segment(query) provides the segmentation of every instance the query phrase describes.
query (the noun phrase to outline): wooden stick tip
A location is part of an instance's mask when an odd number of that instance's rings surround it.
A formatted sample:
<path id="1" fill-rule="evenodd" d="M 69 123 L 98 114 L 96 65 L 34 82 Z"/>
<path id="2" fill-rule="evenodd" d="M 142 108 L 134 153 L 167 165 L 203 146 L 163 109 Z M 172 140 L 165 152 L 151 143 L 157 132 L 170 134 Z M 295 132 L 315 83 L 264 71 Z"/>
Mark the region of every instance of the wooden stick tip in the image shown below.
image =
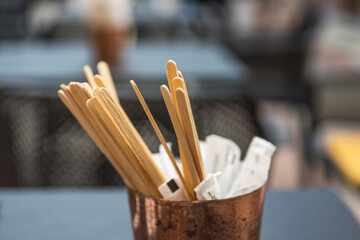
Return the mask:
<path id="1" fill-rule="evenodd" d="M 70 82 L 68 85 L 69 89 L 73 88 L 73 87 L 75 84 L 75 82 Z"/>
<path id="2" fill-rule="evenodd" d="M 89 108 L 90 103 L 93 101 L 94 97 L 90 98 L 86 101 L 86 106 Z"/>
<path id="3" fill-rule="evenodd" d="M 105 65 L 103 66 L 108 65 L 106 61 L 100 61 L 97 63 L 97 67 L 102 66 L 100 65 Z"/>
<path id="4" fill-rule="evenodd" d="M 182 81 L 184 80 L 180 77 L 175 77 L 174 76 L 173 81 Z"/>
<path id="5" fill-rule="evenodd" d="M 178 87 L 177 89 L 176 87 L 175 93 L 177 94 L 181 94 L 185 95 L 185 92 L 182 88 Z"/>
<path id="6" fill-rule="evenodd" d="M 168 60 L 167 65 L 166 63 L 167 67 L 174 66 L 176 67 L 176 65 L 175 61 L 171 60 Z"/>
<path id="7" fill-rule="evenodd" d="M 98 91 L 101 93 L 105 93 L 109 94 L 109 93 L 108 89 L 104 87 L 100 87 Z"/>
<path id="8" fill-rule="evenodd" d="M 104 98 L 105 97 L 110 97 L 111 100 L 113 100 L 113 98 L 110 93 L 109 90 L 104 87 L 100 87 L 98 91 L 100 96 Z"/>
<path id="9" fill-rule="evenodd" d="M 161 85 L 160 90 L 163 91 L 169 91 L 169 88 L 164 84 L 165 85 Z"/>

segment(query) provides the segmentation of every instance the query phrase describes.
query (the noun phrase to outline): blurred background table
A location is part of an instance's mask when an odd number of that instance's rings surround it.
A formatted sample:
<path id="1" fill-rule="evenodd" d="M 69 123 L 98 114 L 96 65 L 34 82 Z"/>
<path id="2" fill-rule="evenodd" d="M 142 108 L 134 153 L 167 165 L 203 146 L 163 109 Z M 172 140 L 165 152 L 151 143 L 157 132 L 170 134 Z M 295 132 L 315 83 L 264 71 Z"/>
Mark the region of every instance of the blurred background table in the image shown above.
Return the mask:
<path id="1" fill-rule="evenodd" d="M 65 239 L 132 239 L 131 221 L 128 208 L 126 191 L 124 189 L 105 188 L 101 189 L 73 190 L 62 190 L 30 189 L 26 190 L 16 189 L 0 189 L 0 201 L 1 205 L 0 212 L 0 239 L 5 240 L 25 239 L 29 240 L 48 239 L 56 240 Z M 343 203 L 333 191 L 322 189 L 324 190 L 268 191 L 266 197 L 264 209 L 261 233 L 261 240 L 286 240 L 290 239 L 297 240 L 354 240 L 360 238 L 360 227 Z"/>
<path id="2" fill-rule="evenodd" d="M 166 72 L 165 63 L 172 58 L 180 67 L 186 77 L 191 95 L 197 98 L 238 98 L 243 94 L 249 72 L 243 63 L 232 55 L 228 50 L 218 43 L 209 41 L 142 41 L 126 49 L 123 58 L 122 65 L 115 65 L 112 70 L 119 94 L 121 99 L 135 99 L 136 96 L 131 89 L 129 82 L 133 78 L 143 90 L 145 97 L 157 99 L 161 97 L 159 88 L 161 84 L 166 84 Z M 0 43 L 0 66 L 0 88 L 8 94 L 29 95 L 54 97 L 60 84 L 72 81 L 86 81 L 81 68 L 85 65 L 93 63 L 92 51 L 90 42 L 79 42 L 6 42 Z M 97 69 L 94 63 L 93 69 Z"/>

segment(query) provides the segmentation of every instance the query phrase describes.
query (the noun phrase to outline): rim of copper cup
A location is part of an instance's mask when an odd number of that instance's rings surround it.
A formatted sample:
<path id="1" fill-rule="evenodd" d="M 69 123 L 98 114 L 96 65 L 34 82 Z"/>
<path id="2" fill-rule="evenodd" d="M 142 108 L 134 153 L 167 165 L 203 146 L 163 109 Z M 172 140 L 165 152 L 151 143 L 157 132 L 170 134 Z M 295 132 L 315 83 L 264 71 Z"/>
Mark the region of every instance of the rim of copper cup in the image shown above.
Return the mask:
<path id="1" fill-rule="evenodd" d="M 128 190 L 145 198 L 149 198 L 157 201 L 166 202 L 174 202 L 193 203 L 198 204 L 198 203 L 217 202 L 222 202 L 236 200 L 237 198 L 244 197 L 248 195 L 254 194 L 255 192 L 260 191 L 264 188 L 266 188 L 266 183 L 262 185 L 262 186 L 255 190 L 251 192 L 245 194 L 232 197 L 228 198 L 212 200 L 196 200 L 192 201 L 188 200 L 171 200 L 163 198 L 158 198 L 153 196 L 149 196 L 135 190 L 129 187 L 126 187 Z"/>

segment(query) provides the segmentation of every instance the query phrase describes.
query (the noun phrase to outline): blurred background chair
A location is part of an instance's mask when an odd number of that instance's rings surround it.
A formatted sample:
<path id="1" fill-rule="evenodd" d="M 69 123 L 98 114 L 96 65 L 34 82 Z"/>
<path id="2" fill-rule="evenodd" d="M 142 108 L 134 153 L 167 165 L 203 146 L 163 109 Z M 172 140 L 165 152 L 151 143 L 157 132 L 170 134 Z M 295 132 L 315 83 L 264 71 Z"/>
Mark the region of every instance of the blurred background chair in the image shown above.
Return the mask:
<path id="1" fill-rule="evenodd" d="M 0 2 L 0 38 L 23 38 L 26 34 L 26 11 L 27 1 L 21 0 L 4 0 Z"/>
<path id="2" fill-rule="evenodd" d="M 123 185 L 122 181 L 116 172 L 58 98 L 56 94 L 60 84 L 72 81 L 85 81 L 81 68 L 86 64 L 94 64 L 91 46 L 86 40 L 80 38 L 75 42 L 71 42 L 59 40 L 47 42 L 43 40 L 24 42 L 15 42 L 5 41 L 0 44 L 3 53 L 0 57 L 2 84 L 0 107 L 3 124 L 1 151 L 5 153 L 1 161 L 4 173 L 1 186 L 24 186 L 73 187 Z M 160 93 L 160 84 L 166 84 L 165 66 L 166 60 L 174 58 L 186 78 L 199 135 L 202 139 L 211 134 L 217 134 L 232 139 L 244 150 L 253 136 L 262 134 L 255 118 L 255 110 L 254 105 L 247 96 L 248 77 L 250 73 L 247 67 L 224 47 L 213 41 L 205 41 L 189 40 L 183 43 L 174 39 L 170 44 L 163 41 L 143 40 L 128 48 L 121 63 L 112 67 L 113 74 L 122 105 L 153 152 L 158 152 L 159 142 L 129 83 L 130 78 L 136 80 L 167 140 L 176 143 L 173 129 Z M 176 144 L 173 149 L 177 152 Z"/>
<path id="3" fill-rule="evenodd" d="M 119 176 L 78 123 L 58 99 L 47 98 L 1 95 L 0 108 L 2 125 L 0 150 L 3 154 L 0 160 L 1 168 L 1 186 L 41 187 L 60 187 L 111 186 L 124 184 Z M 191 100 L 200 139 L 202 139 L 211 134 L 217 134 L 234 140 L 242 149 L 246 149 L 253 135 L 262 135 L 254 117 L 254 109 L 251 103 L 245 100 Z M 152 151 L 158 152 L 159 143 L 147 118 L 140 105 L 137 101 L 126 101 L 121 101 L 122 105 L 132 121 Z M 167 141 L 176 142 L 176 138 L 163 101 L 148 101 L 149 106 Z M 175 143 L 174 148 L 177 153 Z"/>

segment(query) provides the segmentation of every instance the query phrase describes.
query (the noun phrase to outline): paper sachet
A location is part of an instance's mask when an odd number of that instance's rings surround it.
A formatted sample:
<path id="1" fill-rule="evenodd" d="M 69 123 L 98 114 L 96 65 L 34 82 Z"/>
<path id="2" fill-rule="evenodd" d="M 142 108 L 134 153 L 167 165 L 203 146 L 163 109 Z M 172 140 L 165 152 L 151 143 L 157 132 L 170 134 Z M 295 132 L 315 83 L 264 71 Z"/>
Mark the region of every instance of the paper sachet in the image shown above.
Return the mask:
<path id="1" fill-rule="evenodd" d="M 196 192 L 197 200 L 215 200 L 220 199 L 221 195 L 220 194 L 220 188 L 219 183 L 217 177 L 221 174 L 219 173 L 213 174 L 211 173 L 193 190 Z"/>
<path id="2" fill-rule="evenodd" d="M 166 199 L 173 200 L 188 200 L 188 198 L 186 196 L 184 187 L 181 182 L 178 176 L 173 178 L 163 184 L 158 188 L 160 192 Z"/>
<path id="3" fill-rule="evenodd" d="M 264 185 L 267 181 L 271 163 L 271 158 L 276 148 L 273 144 L 263 139 L 258 137 L 254 137 L 250 144 L 245 158 L 242 164 L 241 163 L 241 168 L 230 189 L 225 196 L 226 198 L 231 197 L 237 196 L 249 193 L 256 190 Z"/>
<path id="4" fill-rule="evenodd" d="M 203 158 L 203 162 L 207 177 L 194 189 L 198 200 L 212 200 L 232 197 L 247 194 L 260 188 L 266 183 L 271 163 L 271 158 L 276 148 L 273 144 L 259 137 L 254 137 L 251 142 L 245 157 L 241 162 L 241 150 L 233 141 L 216 135 L 209 135 L 204 141 L 200 141 L 200 150 Z M 174 169 L 170 161 L 164 148 L 160 144 L 159 149 L 159 153 L 153 154 L 154 160 L 166 177 L 167 182 L 160 186 L 159 190 L 165 198 L 173 200 L 188 200 L 185 194 L 185 190 Z M 181 170 L 181 161 L 176 161 Z M 171 149 L 171 142 L 167 144 Z"/>

